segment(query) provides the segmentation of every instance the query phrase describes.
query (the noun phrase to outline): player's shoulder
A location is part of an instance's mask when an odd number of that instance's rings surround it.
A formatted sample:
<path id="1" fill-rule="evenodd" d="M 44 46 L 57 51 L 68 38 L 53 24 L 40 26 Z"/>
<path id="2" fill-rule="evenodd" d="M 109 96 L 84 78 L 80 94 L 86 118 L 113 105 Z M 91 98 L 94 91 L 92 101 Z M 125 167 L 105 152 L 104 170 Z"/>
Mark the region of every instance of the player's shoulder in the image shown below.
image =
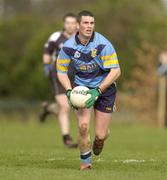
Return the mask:
<path id="1" fill-rule="evenodd" d="M 75 35 L 74 35 L 68 39 L 64 44 L 63 47 L 74 47 L 75 41 Z"/>
<path id="2" fill-rule="evenodd" d="M 110 40 L 109 40 L 103 35 L 97 32 L 95 32 L 95 41 L 100 44 L 102 43 L 103 44 L 112 44 Z"/>
<path id="3" fill-rule="evenodd" d="M 49 38 L 48 41 L 57 41 L 61 35 L 62 33 L 62 31 L 59 31 L 52 33 Z"/>

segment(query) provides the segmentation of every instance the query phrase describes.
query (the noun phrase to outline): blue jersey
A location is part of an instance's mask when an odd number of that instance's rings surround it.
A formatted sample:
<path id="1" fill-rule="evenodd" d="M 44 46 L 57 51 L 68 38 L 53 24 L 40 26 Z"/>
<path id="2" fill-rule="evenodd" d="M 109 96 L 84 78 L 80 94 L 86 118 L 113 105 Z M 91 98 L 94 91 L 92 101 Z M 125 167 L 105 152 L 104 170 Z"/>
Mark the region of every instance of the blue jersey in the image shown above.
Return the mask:
<path id="1" fill-rule="evenodd" d="M 117 55 L 113 46 L 105 37 L 100 34 L 96 32 L 94 32 L 90 40 L 87 45 L 84 45 L 80 43 L 79 39 L 77 34 L 66 41 L 64 45 L 59 53 L 57 61 L 57 72 L 60 73 L 67 74 L 69 63 L 72 61 L 74 65 L 75 71 L 76 69 L 75 78 L 75 84 L 80 85 L 86 86 L 92 88 L 99 86 L 104 79 L 112 68 L 119 68 L 119 65 Z"/>

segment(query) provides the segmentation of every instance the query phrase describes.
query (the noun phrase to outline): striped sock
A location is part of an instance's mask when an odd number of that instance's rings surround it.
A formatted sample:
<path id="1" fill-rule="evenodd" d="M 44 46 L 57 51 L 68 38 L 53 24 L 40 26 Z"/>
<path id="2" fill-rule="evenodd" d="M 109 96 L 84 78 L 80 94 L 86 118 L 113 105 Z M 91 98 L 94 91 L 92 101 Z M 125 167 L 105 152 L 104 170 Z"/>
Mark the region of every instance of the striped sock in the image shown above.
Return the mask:
<path id="1" fill-rule="evenodd" d="M 91 151 L 85 153 L 82 153 L 80 156 L 81 164 L 91 164 L 92 160 L 91 155 Z"/>

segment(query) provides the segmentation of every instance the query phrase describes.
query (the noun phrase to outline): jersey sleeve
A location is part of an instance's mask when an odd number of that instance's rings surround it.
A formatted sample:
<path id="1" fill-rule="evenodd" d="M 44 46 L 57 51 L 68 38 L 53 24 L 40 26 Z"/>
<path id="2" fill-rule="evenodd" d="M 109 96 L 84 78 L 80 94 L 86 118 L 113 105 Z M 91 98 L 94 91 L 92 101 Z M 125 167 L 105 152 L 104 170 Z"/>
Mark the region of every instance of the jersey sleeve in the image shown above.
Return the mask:
<path id="1" fill-rule="evenodd" d="M 57 66 L 56 64 L 57 71 L 58 73 L 67 74 L 68 70 L 68 67 L 71 61 L 70 57 L 63 51 L 63 48 L 62 48 L 59 53 L 57 60 Z"/>
<path id="2" fill-rule="evenodd" d="M 44 53 L 46 53 L 50 55 L 54 54 L 53 53 L 56 49 L 55 48 L 55 44 L 56 42 L 59 38 L 61 34 L 61 32 L 56 32 L 52 34 L 51 35 L 47 41 L 44 46 Z"/>
<path id="3" fill-rule="evenodd" d="M 45 43 L 44 48 L 44 53 L 51 55 L 53 54 L 55 47 L 54 46 L 54 42 L 53 41 L 49 41 Z"/>
<path id="4" fill-rule="evenodd" d="M 105 47 L 101 53 L 101 55 L 100 59 L 102 60 L 103 68 L 106 69 L 119 68 L 119 64 L 116 52 L 114 48 L 111 43 L 108 43 Z"/>

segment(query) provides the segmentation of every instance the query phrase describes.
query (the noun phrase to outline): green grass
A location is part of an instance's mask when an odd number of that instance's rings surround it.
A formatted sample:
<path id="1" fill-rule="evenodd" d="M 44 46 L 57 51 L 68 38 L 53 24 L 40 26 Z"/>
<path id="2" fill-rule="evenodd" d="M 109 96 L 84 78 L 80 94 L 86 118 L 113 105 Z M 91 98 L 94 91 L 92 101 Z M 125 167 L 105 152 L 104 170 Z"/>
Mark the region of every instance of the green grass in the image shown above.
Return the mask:
<path id="1" fill-rule="evenodd" d="M 145 126 L 141 124 L 122 122 L 123 118 L 125 121 L 136 118 L 136 116 L 132 114 L 130 116 L 118 113 L 114 116 L 115 120 L 111 125 L 111 129 L 112 133 L 110 137 L 106 142 L 104 150 L 100 157 L 93 157 L 93 169 L 89 171 L 79 171 L 79 149 L 73 150 L 64 148 L 62 143 L 58 124 L 51 118 L 44 124 L 40 124 L 36 122 L 36 116 L 30 116 L 26 118 L 30 120 L 23 123 L 14 119 L 21 119 L 25 116 L 10 115 L 12 116 L 1 116 L 0 121 L 0 179 L 5 180 L 39 180 L 82 180 L 80 179 L 87 180 L 91 179 L 100 180 L 133 180 L 140 179 L 163 180 L 167 179 L 167 131 Z M 75 122 L 72 122 L 72 131 L 73 137 L 77 134 Z"/>

